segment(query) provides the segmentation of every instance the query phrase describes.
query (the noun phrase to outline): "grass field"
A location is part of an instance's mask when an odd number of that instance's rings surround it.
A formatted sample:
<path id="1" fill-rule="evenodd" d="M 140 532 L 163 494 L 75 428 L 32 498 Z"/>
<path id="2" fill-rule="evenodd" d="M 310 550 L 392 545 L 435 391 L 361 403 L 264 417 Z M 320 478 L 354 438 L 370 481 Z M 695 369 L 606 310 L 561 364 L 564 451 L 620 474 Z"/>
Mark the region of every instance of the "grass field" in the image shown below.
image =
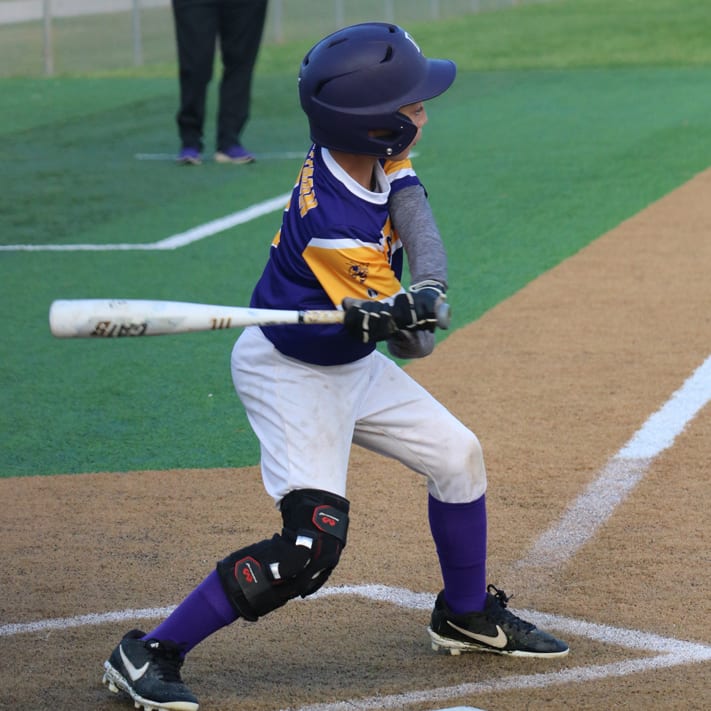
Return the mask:
<path id="1" fill-rule="evenodd" d="M 177 146 L 174 124 L 177 87 L 173 62 L 157 62 L 144 67 L 68 74 L 48 79 L 15 76 L 1 80 L 0 129 L 0 292 L 4 309 L 0 476 L 242 465 L 257 462 L 258 449 L 230 383 L 228 360 L 234 332 L 115 342 L 63 342 L 49 336 L 46 311 L 54 298 L 117 296 L 244 304 L 261 269 L 280 218 L 276 212 L 178 250 L 48 251 L 41 246 L 142 244 L 154 242 L 289 191 L 301 161 L 271 156 L 303 152 L 307 146 L 306 122 L 298 107 L 294 77 L 308 40 L 264 47 L 255 80 L 253 114 L 244 141 L 263 158 L 256 165 L 237 168 L 207 163 L 198 169 L 179 169 L 169 160 L 138 160 L 137 155 L 173 154 Z M 415 165 L 427 188 L 449 251 L 455 329 L 473 320 L 540 274 L 711 164 L 711 13 L 703 0 L 567 0 L 409 27 L 428 55 L 453 57 L 461 68 L 455 87 L 429 107 L 430 121 Z M 6 27 L 0 31 L 0 54 L 8 50 Z M 211 141 L 214 104 L 206 127 Z"/>

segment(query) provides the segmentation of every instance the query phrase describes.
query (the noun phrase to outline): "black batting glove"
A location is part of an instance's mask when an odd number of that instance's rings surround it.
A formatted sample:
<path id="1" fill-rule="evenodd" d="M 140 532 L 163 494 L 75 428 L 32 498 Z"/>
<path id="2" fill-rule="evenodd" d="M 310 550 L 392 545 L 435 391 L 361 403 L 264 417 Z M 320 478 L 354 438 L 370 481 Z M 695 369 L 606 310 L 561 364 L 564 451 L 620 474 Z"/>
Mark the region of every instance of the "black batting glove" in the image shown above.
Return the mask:
<path id="1" fill-rule="evenodd" d="M 398 329 L 407 330 L 423 330 L 434 332 L 437 325 L 437 308 L 446 298 L 444 285 L 431 279 L 411 286 L 408 292 L 396 296 L 392 309 L 392 315 Z"/>
<path id="2" fill-rule="evenodd" d="M 344 325 L 347 331 L 354 337 L 364 343 L 368 343 L 386 340 L 395 333 L 398 329 L 391 312 L 393 307 L 389 304 L 375 301 L 362 301 L 351 298 L 345 298 L 342 303 L 345 314 Z"/>

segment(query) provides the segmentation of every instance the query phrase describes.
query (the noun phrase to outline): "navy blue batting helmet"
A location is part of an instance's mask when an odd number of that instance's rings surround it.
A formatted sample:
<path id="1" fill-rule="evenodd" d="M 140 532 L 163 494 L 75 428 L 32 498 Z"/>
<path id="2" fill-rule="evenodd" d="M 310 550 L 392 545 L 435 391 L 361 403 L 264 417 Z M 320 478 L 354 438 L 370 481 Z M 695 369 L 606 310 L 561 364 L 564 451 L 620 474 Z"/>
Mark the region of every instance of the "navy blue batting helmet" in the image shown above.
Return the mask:
<path id="1" fill-rule="evenodd" d="M 451 87 L 456 74 L 456 65 L 450 60 L 426 58 L 410 35 L 394 24 L 372 22 L 354 25 L 339 30 L 321 40 L 304 56 L 299 75 L 299 93 L 301 105 L 309 120 L 311 138 L 315 143 L 334 150 L 385 157 L 399 154 L 411 143 L 417 131 L 415 124 L 398 110 L 403 106 L 433 98 Z"/>

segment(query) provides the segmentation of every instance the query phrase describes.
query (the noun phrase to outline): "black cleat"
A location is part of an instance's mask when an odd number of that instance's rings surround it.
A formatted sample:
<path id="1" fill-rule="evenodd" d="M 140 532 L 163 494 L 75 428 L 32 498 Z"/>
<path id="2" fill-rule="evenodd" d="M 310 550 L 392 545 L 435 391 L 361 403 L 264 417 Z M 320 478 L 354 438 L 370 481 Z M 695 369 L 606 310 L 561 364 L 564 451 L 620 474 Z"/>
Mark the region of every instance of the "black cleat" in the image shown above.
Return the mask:
<path id="1" fill-rule="evenodd" d="M 444 649 L 454 656 L 465 652 L 488 652 L 506 655 L 525 657 L 562 657 L 568 654 L 569 649 L 567 644 L 514 615 L 507 607 L 509 599 L 504 592 L 489 584 L 486 603 L 484 611 L 461 614 L 452 613 L 445 600 L 443 590 L 437 597 L 428 630 L 434 650 Z"/>
<path id="2" fill-rule="evenodd" d="M 180 671 L 183 661 L 180 654 L 180 647 L 174 643 L 155 640 L 142 640 L 144 633 L 138 630 L 132 630 L 126 634 L 104 665 L 105 672 L 102 680 L 113 693 L 123 691 L 133 699 L 135 708 L 143 708 L 147 711 L 198 711 L 198 700 L 181 680 Z"/>

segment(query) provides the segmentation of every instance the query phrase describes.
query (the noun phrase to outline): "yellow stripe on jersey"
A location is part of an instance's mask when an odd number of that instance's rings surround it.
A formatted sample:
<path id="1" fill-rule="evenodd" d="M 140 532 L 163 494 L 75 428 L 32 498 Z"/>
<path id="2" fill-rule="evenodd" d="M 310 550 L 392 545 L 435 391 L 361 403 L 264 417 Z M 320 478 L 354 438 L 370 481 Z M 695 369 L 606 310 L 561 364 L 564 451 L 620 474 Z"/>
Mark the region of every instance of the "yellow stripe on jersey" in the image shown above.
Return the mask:
<path id="1" fill-rule="evenodd" d="M 391 297 L 402 291 L 402 287 L 395 275 L 385 254 L 378 245 L 371 245 L 352 239 L 313 239 L 307 246 L 303 253 L 304 259 L 334 304 L 338 306 L 345 297 L 380 300 Z"/>
<path id="2" fill-rule="evenodd" d="M 383 166 L 384 171 L 390 183 L 399 178 L 405 176 L 416 176 L 411 160 L 408 158 L 403 160 L 386 160 Z"/>

